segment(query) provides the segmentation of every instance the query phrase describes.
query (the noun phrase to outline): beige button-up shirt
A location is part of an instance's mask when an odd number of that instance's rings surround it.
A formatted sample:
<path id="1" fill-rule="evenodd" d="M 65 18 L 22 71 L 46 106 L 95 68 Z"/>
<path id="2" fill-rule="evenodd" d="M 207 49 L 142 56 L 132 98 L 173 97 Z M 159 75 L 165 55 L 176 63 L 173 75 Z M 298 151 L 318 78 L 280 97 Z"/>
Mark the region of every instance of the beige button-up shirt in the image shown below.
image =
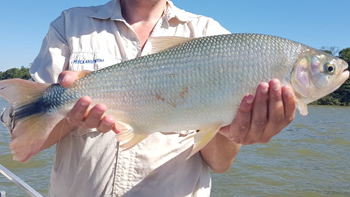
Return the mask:
<path id="1" fill-rule="evenodd" d="M 152 197 L 163 196 L 167 197 L 178 196 L 210 196 L 211 182 L 209 168 L 199 153 L 186 160 L 187 155 L 194 142 L 190 140 L 179 143 L 190 131 L 179 134 L 168 134 L 154 133 L 128 151 L 120 151 L 114 132 L 100 133 L 94 130 L 79 130 L 70 133 L 59 141 L 56 146 L 56 155 L 51 177 L 50 196 L 135 196 Z M 64 11 L 61 16 L 51 23 L 48 33 L 44 40 L 39 54 L 34 61 L 30 70 L 32 77 L 36 82 L 49 83 L 57 82 L 58 75 L 65 70 L 95 70 L 150 53 L 150 44 L 146 43 L 142 51 L 139 38 L 135 32 L 122 16 L 119 1 L 113 0 L 102 6 L 74 8 Z M 195 37 L 228 33 L 219 23 L 210 18 L 189 13 L 174 6 L 172 2 L 168 1 L 166 10 L 156 25 L 151 36 L 172 36 Z"/>

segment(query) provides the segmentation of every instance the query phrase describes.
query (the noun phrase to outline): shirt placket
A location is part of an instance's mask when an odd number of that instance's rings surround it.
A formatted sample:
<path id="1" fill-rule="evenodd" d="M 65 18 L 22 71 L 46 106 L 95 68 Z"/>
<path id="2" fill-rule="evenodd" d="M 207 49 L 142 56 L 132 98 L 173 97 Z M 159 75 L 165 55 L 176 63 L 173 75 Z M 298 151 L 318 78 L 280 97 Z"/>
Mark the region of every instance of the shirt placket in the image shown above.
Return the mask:
<path id="1" fill-rule="evenodd" d="M 133 172 L 134 174 L 133 167 L 138 164 L 136 162 L 135 154 L 133 151 L 129 151 L 121 152 L 119 146 L 119 142 L 116 142 L 117 151 L 116 152 L 116 159 L 113 172 L 114 175 L 112 183 L 112 192 L 111 197 L 118 197 L 123 195 L 125 191 L 132 187 L 134 183 L 131 181 L 134 177 Z M 147 41 L 142 51 L 141 48 L 141 43 L 139 39 L 135 39 L 135 37 L 138 38 L 137 34 L 127 22 L 123 21 L 126 26 L 130 30 L 134 33 L 134 37 L 127 38 L 132 44 L 133 50 L 137 50 L 137 54 L 135 51 L 133 53 L 135 57 L 128 56 L 130 51 L 127 52 L 127 59 L 130 59 L 149 54 L 150 49 L 151 49 Z M 150 36 L 163 34 L 168 24 L 162 16 L 155 26 Z"/>

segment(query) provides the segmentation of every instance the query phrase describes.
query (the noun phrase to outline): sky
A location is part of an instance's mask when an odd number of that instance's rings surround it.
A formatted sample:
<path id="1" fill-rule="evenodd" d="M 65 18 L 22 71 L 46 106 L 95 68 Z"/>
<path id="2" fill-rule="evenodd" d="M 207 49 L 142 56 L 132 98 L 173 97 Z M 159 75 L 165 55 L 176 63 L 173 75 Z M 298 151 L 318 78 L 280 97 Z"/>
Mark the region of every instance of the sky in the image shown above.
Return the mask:
<path id="1" fill-rule="evenodd" d="M 173 0 L 174 4 L 178 7 L 187 11 L 213 18 L 232 33 L 260 33 L 274 35 L 294 40 L 318 49 L 322 47 L 330 47 L 334 46 L 342 49 L 350 47 L 350 21 L 349 14 L 350 0 L 236 0 Z M 58 17 L 63 10 L 75 7 L 98 5 L 105 4 L 109 0 L 34 0 L 30 1 L 22 0 L 5 0 L 1 2 L 0 23 L 0 72 L 15 67 L 20 68 L 20 66 L 29 67 L 31 63 L 39 52 L 42 41 L 46 34 L 51 21 Z"/>

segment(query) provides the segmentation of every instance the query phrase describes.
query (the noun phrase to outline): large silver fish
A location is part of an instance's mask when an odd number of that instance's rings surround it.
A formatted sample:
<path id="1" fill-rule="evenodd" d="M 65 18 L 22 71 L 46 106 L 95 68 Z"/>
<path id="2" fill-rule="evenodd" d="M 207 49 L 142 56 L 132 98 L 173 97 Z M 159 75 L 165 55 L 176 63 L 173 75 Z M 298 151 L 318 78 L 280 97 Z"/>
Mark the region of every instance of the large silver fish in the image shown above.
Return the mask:
<path id="1" fill-rule="evenodd" d="M 36 154 L 52 129 L 67 113 L 79 98 L 86 95 L 90 96 L 94 103 L 105 103 L 109 109 L 107 113 L 115 116 L 117 129 L 123 132 L 117 135 L 117 140 L 125 142 L 122 146 L 127 149 L 132 147 L 153 132 L 171 132 L 185 130 L 200 130 L 194 136 L 194 144 L 192 154 L 198 151 L 215 135 L 219 128 L 231 123 L 241 100 L 246 93 L 254 93 L 258 83 L 275 78 L 279 79 L 285 85 L 290 83 L 296 96 L 297 107 L 302 115 L 307 115 L 307 104 L 324 96 L 337 89 L 349 76 L 349 72 L 344 70 L 349 66 L 345 61 L 299 43 L 278 37 L 258 34 L 230 34 L 192 39 L 173 37 L 163 37 L 150 39 L 155 53 L 127 61 L 93 72 L 89 75 L 77 81 L 70 88 L 65 88 L 57 84 L 42 84 L 16 79 L 0 81 L 0 96 L 4 98 L 14 106 L 16 125 L 13 132 L 13 139 L 10 144 L 15 160 L 26 161 Z"/>

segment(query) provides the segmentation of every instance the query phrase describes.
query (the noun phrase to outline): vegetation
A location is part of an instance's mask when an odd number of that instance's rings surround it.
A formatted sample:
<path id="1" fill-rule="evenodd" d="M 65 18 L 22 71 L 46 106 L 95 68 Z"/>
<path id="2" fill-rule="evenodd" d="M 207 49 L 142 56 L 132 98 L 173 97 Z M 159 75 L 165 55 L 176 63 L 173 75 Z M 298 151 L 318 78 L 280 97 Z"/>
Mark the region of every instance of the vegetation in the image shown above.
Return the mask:
<path id="1" fill-rule="evenodd" d="M 312 104 L 323 105 L 335 105 L 350 106 L 350 79 L 348 79 L 339 89 L 329 95 L 318 100 L 312 103 Z M 13 68 L 3 72 L 0 71 L 0 80 L 8 79 L 13 78 L 29 79 L 30 78 L 29 69 L 22 66 L 20 69 L 16 68 Z M 336 55 L 339 51 L 339 57 L 343 59 L 350 65 L 350 48 L 346 48 L 340 51 L 337 47 L 322 47 L 321 50 L 330 54 Z"/>
<path id="2" fill-rule="evenodd" d="M 29 69 L 22 66 L 20 69 L 16 68 L 12 68 L 4 72 L 1 72 L 0 70 L 0 80 L 3 80 L 13 78 L 30 79 Z"/>

